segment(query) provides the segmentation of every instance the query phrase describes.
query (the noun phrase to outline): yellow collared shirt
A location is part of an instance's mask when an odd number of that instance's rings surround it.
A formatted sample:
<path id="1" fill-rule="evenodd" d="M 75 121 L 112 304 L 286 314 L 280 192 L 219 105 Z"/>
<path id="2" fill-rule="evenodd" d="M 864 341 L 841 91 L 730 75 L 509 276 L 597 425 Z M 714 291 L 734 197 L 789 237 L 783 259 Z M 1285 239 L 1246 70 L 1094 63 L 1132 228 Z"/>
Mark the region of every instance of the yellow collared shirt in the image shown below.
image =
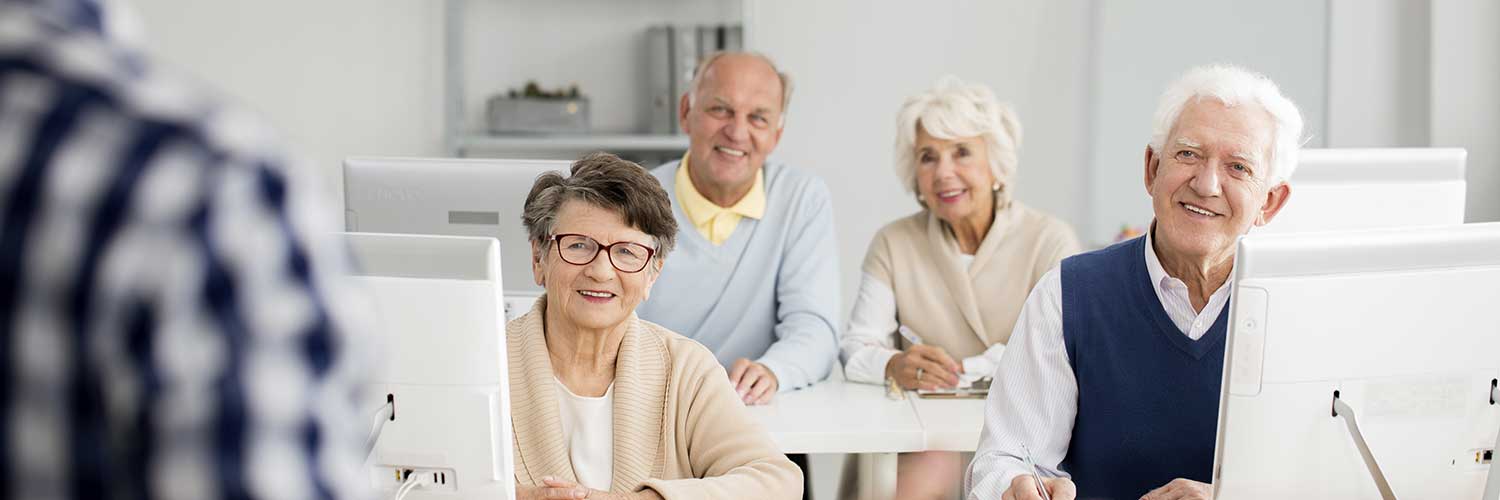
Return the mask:
<path id="1" fill-rule="evenodd" d="M 689 173 L 689 156 L 685 153 L 676 174 L 675 193 L 684 212 L 692 222 L 697 230 L 714 245 L 720 245 L 729 239 L 742 217 L 747 217 L 758 220 L 764 215 L 766 204 L 766 196 L 764 187 L 763 170 L 758 170 L 751 190 L 731 207 L 720 207 L 703 196 L 692 183 Z"/>

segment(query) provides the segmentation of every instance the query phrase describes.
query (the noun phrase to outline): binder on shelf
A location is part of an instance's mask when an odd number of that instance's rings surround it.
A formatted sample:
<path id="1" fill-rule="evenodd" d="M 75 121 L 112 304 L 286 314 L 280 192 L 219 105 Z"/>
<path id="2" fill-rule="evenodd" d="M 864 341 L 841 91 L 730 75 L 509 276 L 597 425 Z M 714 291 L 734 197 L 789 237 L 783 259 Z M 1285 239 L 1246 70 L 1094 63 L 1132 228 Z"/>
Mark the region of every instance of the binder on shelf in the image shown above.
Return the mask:
<path id="1" fill-rule="evenodd" d="M 695 63 L 702 60 L 714 52 L 720 49 L 718 33 L 714 26 L 702 25 L 696 26 L 697 38 L 697 57 Z"/>
<path id="2" fill-rule="evenodd" d="M 678 116 L 679 112 L 680 97 L 689 91 L 700 53 L 698 41 L 698 30 L 691 26 L 677 26 L 673 28 L 672 44 L 673 64 L 672 74 L 674 99 L 672 99 L 673 117 Z M 680 128 L 673 131 L 680 134 Z"/>
<path id="3" fill-rule="evenodd" d="M 642 129 L 653 134 L 675 134 L 679 130 L 677 118 L 678 98 L 680 94 L 675 93 L 673 77 L 675 73 L 672 52 L 674 30 L 672 26 L 653 26 L 648 30 L 646 43 L 647 57 L 647 78 L 648 102 L 647 123 Z"/>
<path id="4" fill-rule="evenodd" d="M 739 51 L 744 49 L 743 38 L 743 26 L 736 24 L 723 27 L 725 35 L 722 38 L 721 50 L 730 51 Z"/>
<path id="5" fill-rule="evenodd" d="M 689 91 L 697 64 L 706 56 L 718 50 L 743 50 L 743 27 L 737 25 L 662 25 L 649 28 L 646 39 L 647 105 L 649 109 L 645 131 L 655 134 L 680 134 L 679 115 L 680 97 Z"/>

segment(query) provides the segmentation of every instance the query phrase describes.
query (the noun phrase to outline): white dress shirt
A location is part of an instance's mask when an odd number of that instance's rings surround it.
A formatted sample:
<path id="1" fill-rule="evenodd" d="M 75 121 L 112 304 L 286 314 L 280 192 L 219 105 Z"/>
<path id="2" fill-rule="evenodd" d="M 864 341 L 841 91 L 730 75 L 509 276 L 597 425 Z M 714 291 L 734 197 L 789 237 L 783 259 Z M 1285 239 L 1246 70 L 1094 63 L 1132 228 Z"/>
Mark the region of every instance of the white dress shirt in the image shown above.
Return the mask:
<path id="1" fill-rule="evenodd" d="M 567 446 L 574 473 L 581 485 L 594 490 L 609 491 L 612 483 L 613 447 L 612 384 L 601 397 L 586 397 L 575 395 L 560 381 L 556 381 L 563 439 Z"/>
<path id="2" fill-rule="evenodd" d="M 969 500 L 998 500 L 1014 478 L 1028 472 L 1021 449 L 1022 442 L 1031 450 L 1040 475 L 1044 477 L 1067 477 L 1058 467 L 1067 452 L 1077 409 L 1078 388 L 1065 347 L 1062 324 L 1061 278 L 1059 265 L 1044 275 L 1026 301 L 1010 340 L 1009 354 L 1000 362 L 986 403 L 985 424 L 977 451 L 966 475 L 965 483 Z M 1148 231 L 1144 258 L 1154 291 L 1174 325 L 1190 339 L 1197 340 L 1208 331 L 1227 302 L 1233 277 L 1213 293 L 1202 311 L 1193 311 L 1184 282 L 1167 274 L 1154 251 L 1154 243 Z"/>
<path id="3" fill-rule="evenodd" d="M 862 277 L 849 323 L 840 340 L 840 348 L 846 380 L 858 382 L 878 384 L 884 383 L 886 366 L 893 356 L 901 352 L 895 348 L 895 332 L 898 328 L 896 300 L 893 289 L 866 272 Z M 981 354 L 961 360 L 967 378 L 976 378 L 993 372 L 1006 348 L 1006 344 L 994 344 Z M 961 254 L 959 258 L 962 265 L 966 268 L 974 262 L 974 255 Z"/>

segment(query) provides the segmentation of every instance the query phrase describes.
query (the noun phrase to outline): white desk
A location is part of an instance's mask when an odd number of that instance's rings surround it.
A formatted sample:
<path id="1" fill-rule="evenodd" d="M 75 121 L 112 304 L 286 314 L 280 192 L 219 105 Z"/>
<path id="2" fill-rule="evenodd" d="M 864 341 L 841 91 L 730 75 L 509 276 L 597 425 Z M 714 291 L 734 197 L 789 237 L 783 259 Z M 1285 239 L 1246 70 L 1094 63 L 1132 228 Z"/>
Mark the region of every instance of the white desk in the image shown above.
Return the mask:
<path id="1" fill-rule="evenodd" d="M 909 393 L 909 399 L 916 412 L 924 430 L 924 449 L 931 451 L 947 451 L 974 452 L 977 446 L 983 425 L 985 399 L 923 399 Z"/>
<path id="2" fill-rule="evenodd" d="M 883 386 L 845 382 L 838 372 L 834 377 L 804 389 L 776 395 L 771 405 L 748 408 L 753 417 L 758 418 L 784 453 L 858 453 L 859 480 L 855 497 L 864 500 L 886 500 L 894 497 L 897 460 L 897 453 L 923 450 L 925 439 L 922 424 L 909 401 L 886 399 Z"/>
<path id="3" fill-rule="evenodd" d="M 770 405 L 749 407 L 751 414 L 765 426 L 785 453 L 887 453 L 921 451 L 924 445 L 923 425 L 907 401 L 887 399 L 881 386 L 846 382 L 842 380 L 830 379 L 801 390 L 778 394 Z"/>

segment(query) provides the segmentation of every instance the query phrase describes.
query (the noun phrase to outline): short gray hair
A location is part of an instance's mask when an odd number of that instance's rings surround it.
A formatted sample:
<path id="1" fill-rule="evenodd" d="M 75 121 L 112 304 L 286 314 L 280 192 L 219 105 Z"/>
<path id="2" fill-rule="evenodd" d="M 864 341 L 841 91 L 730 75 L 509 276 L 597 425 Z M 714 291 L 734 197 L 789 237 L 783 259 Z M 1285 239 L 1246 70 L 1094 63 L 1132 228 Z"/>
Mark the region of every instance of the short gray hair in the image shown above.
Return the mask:
<path id="1" fill-rule="evenodd" d="M 895 171 L 904 185 L 916 193 L 916 136 L 919 127 L 935 138 L 950 140 L 979 136 L 985 141 L 992 174 L 996 181 L 1004 185 L 1017 169 L 1022 130 L 1018 117 L 1008 104 L 999 102 L 991 89 L 984 85 L 967 83 L 955 76 L 947 75 L 938 79 L 931 88 L 907 99 L 898 113 L 895 149 Z"/>
<path id="2" fill-rule="evenodd" d="M 1281 93 L 1278 86 L 1266 76 L 1240 67 L 1229 65 L 1206 65 L 1190 69 L 1169 85 L 1162 97 L 1154 116 L 1150 146 L 1156 154 L 1163 154 L 1167 138 L 1189 101 L 1196 102 L 1205 97 L 1211 97 L 1230 107 L 1246 101 L 1258 104 L 1269 113 L 1275 127 L 1269 159 L 1270 169 L 1268 179 L 1270 185 L 1274 186 L 1290 179 L 1297 165 L 1298 151 L 1302 143 L 1303 119 L 1296 105 Z"/>
<path id="3" fill-rule="evenodd" d="M 620 214 L 626 223 L 652 237 L 656 241 L 655 259 L 663 259 L 673 249 L 678 228 L 668 196 L 658 180 L 641 166 L 608 153 L 593 153 L 573 163 L 570 176 L 566 177 L 556 172 L 548 172 L 538 177 L 526 199 L 523 210 L 522 221 L 533 244 L 544 249 L 549 242 L 557 223 L 557 213 L 565 201 L 575 199 Z"/>
<path id="4" fill-rule="evenodd" d="M 793 83 L 790 75 L 780 70 L 770 58 L 762 53 L 750 51 L 716 51 L 704 57 L 695 68 L 689 88 L 689 99 L 692 104 L 695 99 L 703 76 L 715 61 L 725 56 L 734 55 L 743 55 L 758 58 L 767 63 L 777 75 L 782 88 L 781 117 L 778 127 L 784 126 L 787 113 L 792 95 Z"/>

